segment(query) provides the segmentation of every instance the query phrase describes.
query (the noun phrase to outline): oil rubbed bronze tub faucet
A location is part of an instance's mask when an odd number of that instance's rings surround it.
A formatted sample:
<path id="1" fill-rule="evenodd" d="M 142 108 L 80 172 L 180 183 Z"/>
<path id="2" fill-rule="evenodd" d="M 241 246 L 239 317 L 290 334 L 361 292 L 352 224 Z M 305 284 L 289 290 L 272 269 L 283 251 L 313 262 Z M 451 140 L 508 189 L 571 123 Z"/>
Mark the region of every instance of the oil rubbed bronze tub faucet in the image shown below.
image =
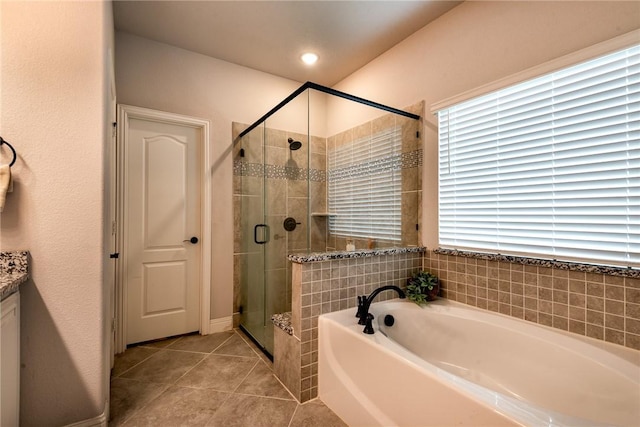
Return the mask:
<path id="1" fill-rule="evenodd" d="M 374 332 L 372 324 L 374 317 L 369 311 L 370 306 L 374 298 L 381 292 L 388 290 L 395 290 L 401 299 L 405 298 L 405 294 L 403 290 L 396 286 L 392 285 L 387 285 L 376 289 L 367 297 L 363 296 L 358 296 L 358 306 L 356 315 L 359 319 L 358 324 L 365 326 L 363 333 L 368 334 L 373 334 Z"/>

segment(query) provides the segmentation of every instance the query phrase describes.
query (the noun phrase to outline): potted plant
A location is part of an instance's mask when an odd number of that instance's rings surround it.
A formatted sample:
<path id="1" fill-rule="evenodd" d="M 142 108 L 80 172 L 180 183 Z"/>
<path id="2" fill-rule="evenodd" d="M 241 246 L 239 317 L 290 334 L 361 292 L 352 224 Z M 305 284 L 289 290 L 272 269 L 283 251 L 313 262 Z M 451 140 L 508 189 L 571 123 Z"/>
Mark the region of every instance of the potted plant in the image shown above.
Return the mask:
<path id="1" fill-rule="evenodd" d="M 434 275 L 427 271 L 417 271 L 412 277 L 408 279 L 405 293 L 408 299 L 418 304 L 423 304 L 429 301 L 435 300 L 440 289 L 439 279 Z"/>

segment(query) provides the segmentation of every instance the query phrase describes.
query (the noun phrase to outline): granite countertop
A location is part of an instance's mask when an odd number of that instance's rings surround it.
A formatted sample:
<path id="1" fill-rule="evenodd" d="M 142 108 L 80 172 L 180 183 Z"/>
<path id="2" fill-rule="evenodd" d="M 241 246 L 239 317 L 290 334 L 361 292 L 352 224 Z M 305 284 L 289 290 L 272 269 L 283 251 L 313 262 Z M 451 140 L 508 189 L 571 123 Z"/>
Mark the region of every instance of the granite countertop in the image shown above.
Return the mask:
<path id="1" fill-rule="evenodd" d="M 293 328 L 291 322 L 291 312 L 286 312 L 284 313 L 276 314 L 272 315 L 271 319 L 274 325 L 284 331 L 289 335 L 293 335 Z"/>
<path id="2" fill-rule="evenodd" d="M 352 251 L 344 251 L 322 252 L 303 254 L 292 254 L 288 256 L 289 260 L 296 263 L 304 263 L 324 261 L 338 259 L 343 259 L 367 257 L 383 255 L 391 255 L 416 252 L 424 252 L 428 249 L 425 247 L 397 247 L 393 248 L 365 249 L 359 249 Z"/>
<path id="3" fill-rule="evenodd" d="M 28 251 L 14 251 L 12 252 L 0 252 L 0 300 L 4 300 L 5 298 L 18 291 L 19 285 L 25 282 L 28 278 Z"/>

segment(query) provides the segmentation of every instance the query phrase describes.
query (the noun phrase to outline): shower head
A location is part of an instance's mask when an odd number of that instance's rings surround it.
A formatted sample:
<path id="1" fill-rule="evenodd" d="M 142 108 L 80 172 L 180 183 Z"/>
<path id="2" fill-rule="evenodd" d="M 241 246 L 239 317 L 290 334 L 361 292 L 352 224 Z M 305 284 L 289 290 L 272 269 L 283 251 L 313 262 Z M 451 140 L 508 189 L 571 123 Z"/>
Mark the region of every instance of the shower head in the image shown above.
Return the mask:
<path id="1" fill-rule="evenodd" d="M 293 138 L 288 138 L 289 148 L 292 151 L 300 149 L 302 147 L 302 143 L 299 141 L 291 139 Z"/>

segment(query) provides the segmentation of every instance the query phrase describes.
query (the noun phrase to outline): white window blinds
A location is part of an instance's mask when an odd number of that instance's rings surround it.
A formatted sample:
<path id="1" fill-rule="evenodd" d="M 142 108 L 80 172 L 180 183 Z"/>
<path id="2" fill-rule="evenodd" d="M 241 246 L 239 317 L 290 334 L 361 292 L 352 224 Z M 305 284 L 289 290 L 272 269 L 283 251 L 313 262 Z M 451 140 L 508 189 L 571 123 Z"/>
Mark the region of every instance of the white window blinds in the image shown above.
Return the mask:
<path id="1" fill-rule="evenodd" d="M 344 144 L 330 151 L 328 156 L 329 168 L 329 178 L 328 201 L 329 210 L 333 215 L 329 219 L 329 229 L 331 233 L 339 236 L 390 241 L 401 241 L 401 193 L 402 189 L 401 160 L 401 148 L 402 144 L 400 127 L 393 127 L 378 133 Z"/>
<path id="2" fill-rule="evenodd" d="M 558 259 L 594 261 L 598 263 L 635 266 L 640 265 L 640 46 L 636 46 L 455 105 L 438 112 L 439 124 L 439 240 L 442 247 L 517 254 L 529 254 Z"/>

